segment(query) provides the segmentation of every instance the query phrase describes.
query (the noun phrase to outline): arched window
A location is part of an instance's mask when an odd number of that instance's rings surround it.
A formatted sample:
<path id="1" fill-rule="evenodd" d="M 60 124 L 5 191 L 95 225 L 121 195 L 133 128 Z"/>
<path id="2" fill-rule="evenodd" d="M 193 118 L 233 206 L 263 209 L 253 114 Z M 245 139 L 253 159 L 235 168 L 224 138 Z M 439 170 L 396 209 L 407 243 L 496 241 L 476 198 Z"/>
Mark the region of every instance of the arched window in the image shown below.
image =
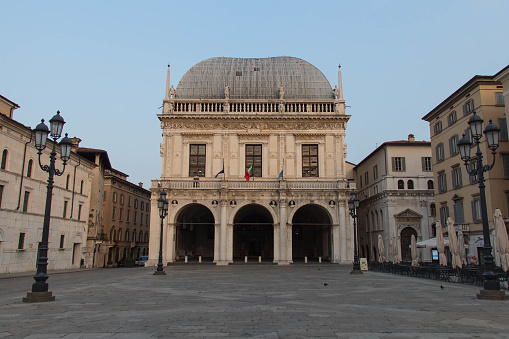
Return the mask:
<path id="1" fill-rule="evenodd" d="M 430 189 L 434 189 L 434 184 L 433 180 L 428 180 L 427 185 L 429 190 Z"/>
<path id="2" fill-rule="evenodd" d="M 376 229 L 379 230 L 380 230 L 379 218 L 378 211 L 375 211 L 375 221 Z"/>
<path id="3" fill-rule="evenodd" d="M 149 235 L 148 237 L 148 232 L 145 232 L 145 242 L 147 242 L 148 244 L 149 238 L 148 240 Z"/>
<path id="4" fill-rule="evenodd" d="M 410 189 L 414 189 L 414 184 L 413 180 L 408 180 L 407 183 L 407 188 Z"/>
<path id="5" fill-rule="evenodd" d="M 398 189 L 404 189 L 404 182 L 403 180 L 399 180 L 398 183 Z"/>
<path id="6" fill-rule="evenodd" d="M 380 226 L 383 231 L 383 212 L 384 211 L 380 210 Z"/>
<path id="7" fill-rule="evenodd" d="M 66 178 L 66 189 L 69 189 L 70 178 L 70 174 L 68 174 Z"/>
<path id="8" fill-rule="evenodd" d="M 433 202 L 430 206 L 430 215 L 433 217 L 437 216 L 436 215 L 436 207 L 434 203 Z"/>
<path id="9" fill-rule="evenodd" d="M 83 194 L 83 188 L 84 182 L 85 181 L 81 180 L 80 187 L 80 194 Z"/>
<path id="10" fill-rule="evenodd" d="M 129 242 L 129 236 L 130 238 L 129 230 L 126 230 L 125 235 L 125 241 L 128 242 Z"/>
<path id="11" fill-rule="evenodd" d="M 28 161 L 27 172 L 26 176 L 29 178 L 30 178 L 32 174 L 33 160 L 31 159 Z"/>
<path id="12" fill-rule="evenodd" d="M 110 231 L 110 241 L 113 241 L 114 239 L 114 227 L 112 227 L 112 229 Z"/>
<path id="13" fill-rule="evenodd" d="M 143 233 L 140 229 L 138 241 L 141 242 L 143 242 Z"/>
<path id="14" fill-rule="evenodd" d="M 2 153 L 1 166 L 0 168 L 3 170 L 6 170 L 7 164 L 8 152 L 5 148 Z"/>
<path id="15" fill-rule="evenodd" d="M 133 241 L 136 241 L 137 237 L 136 239 L 137 232 L 136 234 L 136 229 L 134 229 L 133 234 Z"/>
<path id="16" fill-rule="evenodd" d="M 120 227 L 118 234 L 118 241 L 122 241 L 122 230 Z"/>

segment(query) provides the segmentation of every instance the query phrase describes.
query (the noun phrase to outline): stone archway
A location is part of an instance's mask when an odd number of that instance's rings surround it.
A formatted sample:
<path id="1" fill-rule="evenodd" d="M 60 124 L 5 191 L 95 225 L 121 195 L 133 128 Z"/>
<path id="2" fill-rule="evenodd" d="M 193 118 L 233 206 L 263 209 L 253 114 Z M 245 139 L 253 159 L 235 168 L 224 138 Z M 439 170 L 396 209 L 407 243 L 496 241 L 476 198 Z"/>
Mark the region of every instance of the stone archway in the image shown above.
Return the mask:
<path id="1" fill-rule="evenodd" d="M 233 260 L 244 260 L 246 256 L 256 260 L 260 257 L 266 261 L 273 261 L 274 257 L 274 221 L 269 211 L 263 206 L 256 204 L 248 204 L 239 209 L 234 218 L 233 239 Z"/>
<path id="2" fill-rule="evenodd" d="M 185 206 L 178 212 L 175 224 L 175 260 L 184 260 L 186 256 L 191 260 L 198 260 L 200 256 L 204 261 L 213 261 L 214 255 L 214 227 L 215 221 L 212 212 L 206 207 L 200 204 L 194 203 Z"/>
<path id="3" fill-rule="evenodd" d="M 292 220 L 292 261 L 302 261 L 306 257 L 310 260 L 318 260 L 320 256 L 324 260 L 332 260 L 332 220 L 328 212 L 321 206 L 314 204 L 310 204 L 300 207 L 294 214 Z"/>

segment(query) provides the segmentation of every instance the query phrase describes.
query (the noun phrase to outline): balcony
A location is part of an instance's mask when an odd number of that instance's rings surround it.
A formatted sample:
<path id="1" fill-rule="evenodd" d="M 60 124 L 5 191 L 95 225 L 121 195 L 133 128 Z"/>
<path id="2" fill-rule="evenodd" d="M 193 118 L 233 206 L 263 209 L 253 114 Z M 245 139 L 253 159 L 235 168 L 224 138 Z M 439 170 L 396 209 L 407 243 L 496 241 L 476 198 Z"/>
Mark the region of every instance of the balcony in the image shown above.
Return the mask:
<path id="1" fill-rule="evenodd" d="M 161 188 L 173 190 L 201 190 L 206 189 L 217 190 L 221 189 L 238 190 L 290 189 L 295 190 L 348 190 L 355 189 L 355 184 L 346 180 L 331 181 L 325 180 L 319 180 L 311 181 L 311 179 L 303 180 L 282 180 L 284 181 L 256 179 L 249 181 L 240 180 L 234 181 L 228 180 L 224 181 L 207 179 L 200 179 L 198 180 L 152 180 L 152 188 Z"/>
<path id="2" fill-rule="evenodd" d="M 468 232 L 469 230 L 469 224 L 454 224 L 455 231 L 457 232 L 461 230 L 463 232 Z"/>

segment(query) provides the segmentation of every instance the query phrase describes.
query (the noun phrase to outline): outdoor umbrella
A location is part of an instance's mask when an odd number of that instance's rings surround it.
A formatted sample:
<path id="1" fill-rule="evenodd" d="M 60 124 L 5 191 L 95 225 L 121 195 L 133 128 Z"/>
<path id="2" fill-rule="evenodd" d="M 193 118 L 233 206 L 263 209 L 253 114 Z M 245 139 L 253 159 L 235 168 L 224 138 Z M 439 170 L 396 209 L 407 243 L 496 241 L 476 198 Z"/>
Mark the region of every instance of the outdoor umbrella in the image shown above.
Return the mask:
<path id="1" fill-rule="evenodd" d="M 439 253 L 439 261 L 440 265 L 445 266 L 447 265 L 447 259 L 445 255 L 445 248 L 442 227 L 440 221 L 436 221 L 436 235 L 437 249 Z"/>
<path id="2" fill-rule="evenodd" d="M 385 248 L 382 236 L 380 233 L 378 236 L 378 243 L 379 257 L 379 261 L 380 263 L 384 263 L 386 261 L 385 252 Z"/>
<path id="3" fill-rule="evenodd" d="M 495 211 L 494 217 L 496 234 L 498 242 L 498 248 L 500 257 L 501 265 L 506 273 L 509 269 L 509 243 L 507 231 L 502 215 L 501 211 L 497 208 Z"/>
<path id="4" fill-rule="evenodd" d="M 458 232 L 458 244 L 459 254 L 461 261 L 463 265 L 467 265 L 466 254 L 464 237 L 463 233 L 460 229 Z"/>
<path id="5" fill-rule="evenodd" d="M 417 258 L 417 251 L 416 240 L 415 235 L 412 234 L 411 239 L 411 253 L 412 261 L 411 265 L 414 266 L 419 266 L 419 264 Z"/>
<path id="6" fill-rule="evenodd" d="M 393 264 L 399 264 L 400 262 L 398 251 L 397 239 L 395 235 L 392 238 L 392 243 L 391 247 L 392 247 Z"/>
<path id="7" fill-rule="evenodd" d="M 452 265 L 453 269 L 456 268 L 462 268 L 462 263 L 459 255 L 458 242 L 454 226 L 454 221 L 449 217 L 447 221 L 448 232 L 449 238 L 449 248 L 452 255 Z"/>

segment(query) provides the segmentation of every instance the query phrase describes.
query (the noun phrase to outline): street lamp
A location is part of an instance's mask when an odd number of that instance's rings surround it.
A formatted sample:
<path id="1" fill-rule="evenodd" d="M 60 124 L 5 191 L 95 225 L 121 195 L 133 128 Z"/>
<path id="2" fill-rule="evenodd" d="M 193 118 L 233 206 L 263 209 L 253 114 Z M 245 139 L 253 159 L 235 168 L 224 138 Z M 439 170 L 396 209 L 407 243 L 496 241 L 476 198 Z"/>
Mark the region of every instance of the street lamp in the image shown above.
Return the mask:
<path id="1" fill-rule="evenodd" d="M 357 227 L 356 222 L 357 214 L 357 210 L 359 206 L 359 200 L 355 191 L 350 192 L 351 198 L 348 202 L 351 217 L 353 218 L 354 234 L 354 257 L 353 268 L 350 274 L 362 274 L 362 271 L 360 269 L 357 244 Z"/>
<path id="2" fill-rule="evenodd" d="M 168 212 L 168 201 L 166 198 L 167 193 L 163 190 L 160 194 L 160 196 L 157 201 L 160 214 L 161 221 L 160 234 L 160 241 L 159 258 L 157 268 L 155 272 L 154 271 L 154 275 L 166 275 L 166 274 L 163 269 L 162 256 L 163 234 L 163 221 L 166 216 L 167 216 Z"/>
<path id="3" fill-rule="evenodd" d="M 505 295 L 504 291 L 500 291 L 500 283 L 497 276 L 494 272 L 494 264 L 490 239 L 485 192 L 484 173 L 492 169 L 494 165 L 495 161 L 496 150 L 499 145 L 499 136 L 500 130 L 491 120 L 486 129 L 482 132 L 483 119 L 477 115 L 474 110 L 473 115 L 469 120 L 470 132 L 474 140 L 474 144 L 471 143 L 468 135 L 463 135 L 463 137 L 458 143 L 461 158 L 464 162 L 468 175 L 477 175 L 480 193 L 480 204 L 484 243 L 484 261 L 485 267 L 483 288 L 477 296 L 480 299 L 493 299 L 494 296 L 502 294 Z M 493 161 L 491 165 L 484 165 L 482 160 L 483 156 L 480 147 L 480 139 L 483 133 L 485 134 L 488 146 L 493 155 Z M 477 146 L 476 156 L 471 160 L 475 161 L 475 165 L 471 166 L 470 162 L 471 158 L 471 145 Z"/>
<path id="4" fill-rule="evenodd" d="M 48 284 L 46 281 L 49 277 L 47 273 L 48 257 L 48 247 L 49 229 L 54 175 L 61 176 L 65 169 L 66 163 L 69 159 L 72 145 L 71 139 L 66 136 L 60 142 L 60 157 L 63 162 L 63 168 L 61 171 L 55 168 L 57 140 L 60 138 L 65 121 L 60 115 L 60 110 L 50 121 L 50 130 L 44 123 L 44 119 L 35 129 L 35 146 L 38 150 L 39 165 L 43 171 L 48 172 L 48 180 L 46 202 L 43 226 L 42 238 L 38 252 L 37 267 L 37 272 L 34 277 L 35 283 L 33 283 L 31 292 L 27 292 L 27 297 L 23 297 L 23 302 L 39 302 L 54 301 L 55 299 L 51 291 L 48 291 Z M 50 156 L 50 166 L 41 164 L 41 155 L 46 146 L 48 133 L 53 140 L 53 147 Z"/>

